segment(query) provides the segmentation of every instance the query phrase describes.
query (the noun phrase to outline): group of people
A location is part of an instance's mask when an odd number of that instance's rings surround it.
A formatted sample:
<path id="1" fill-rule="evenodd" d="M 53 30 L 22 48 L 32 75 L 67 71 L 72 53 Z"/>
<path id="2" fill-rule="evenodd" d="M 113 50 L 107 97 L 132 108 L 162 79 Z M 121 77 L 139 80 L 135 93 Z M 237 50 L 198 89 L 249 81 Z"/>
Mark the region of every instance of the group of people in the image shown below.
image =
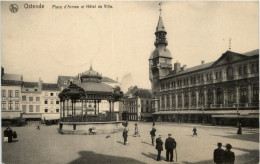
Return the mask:
<path id="1" fill-rule="evenodd" d="M 171 137 L 171 134 L 168 134 L 168 138 L 165 141 L 166 157 L 166 161 L 174 162 L 173 161 L 173 153 L 174 149 L 176 149 L 177 144 L 174 138 Z M 161 139 L 162 135 L 158 135 L 160 136 L 156 139 L 156 145 L 155 149 L 156 148 L 158 152 L 157 159 L 157 161 L 160 161 L 161 159 L 161 151 L 163 151 L 163 141 Z M 176 159 L 177 161 L 177 157 L 176 155 Z"/>
<path id="2" fill-rule="evenodd" d="M 12 131 L 12 128 L 10 127 L 6 127 L 6 129 L 4 131 L 4 142 L 7 143 L 7 142 L 10 143 L 18 141 L 17 140 L 17 135 L 16 131 Z"/>
<path id="3" fill-rule="evenodd" d="M 232 145 L 230 144 L 228 144 L 224 147 L 226 147 L 226 150 L 223 150 L 222 147 L 222 143 L 218 143 L 218 148 L 214 150 L 214 162 L 217 164 L 234 164 L 235 159 L 235 155 L 234 152 L 231 151 Z"/>

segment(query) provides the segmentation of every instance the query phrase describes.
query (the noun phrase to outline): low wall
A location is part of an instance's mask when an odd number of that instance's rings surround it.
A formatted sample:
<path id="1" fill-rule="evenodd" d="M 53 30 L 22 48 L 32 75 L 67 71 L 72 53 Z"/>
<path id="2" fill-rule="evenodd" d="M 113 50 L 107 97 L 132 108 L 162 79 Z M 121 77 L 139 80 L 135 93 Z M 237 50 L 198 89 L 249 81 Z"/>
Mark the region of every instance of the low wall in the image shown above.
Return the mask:
<path id="1" fill-rule="evenodd" d="M 95 132 L 98 134 L 109 134 L 119 132 L 123 130 L 124 128 L 121 121 L 113 121 L 111 122 L 60 122 L 59 131 L 59 133 L 64 134 L 83 134 L 85 135 L 90 134 L 89 131 L 89 129 L 94 127 L 96 128 Z M 76 125 L 76 130 L 72 130 L 75 128 Z"/>

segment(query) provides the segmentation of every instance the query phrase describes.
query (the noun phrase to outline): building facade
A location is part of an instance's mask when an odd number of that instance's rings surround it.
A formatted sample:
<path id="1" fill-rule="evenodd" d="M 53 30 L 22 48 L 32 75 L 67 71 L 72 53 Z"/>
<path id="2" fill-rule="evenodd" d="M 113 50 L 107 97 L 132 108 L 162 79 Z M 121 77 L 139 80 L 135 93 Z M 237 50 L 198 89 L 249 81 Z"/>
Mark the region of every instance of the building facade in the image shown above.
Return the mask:
<path id="1" fill-rule="evenodd" d="M 46 83 L 42 83 L 42 90 L 41 97 L 42 97 L 41 101 L 41 105 L 42 119 L 45 120 L 51 120 L 60 119 L 60 100 L 58 96 L 60 92 L 58 85 L 59 84 Z"/>
<path id="2" fill-rule="evenodd" d="M 1 110 L 1 116 L 3 120 L 7 120 L 21 117 L 21 91 L 22 75 L 12 74 L 8 74 L 4 73 L 4 69 L 2 67 L 1 86 Z"/>
<path id="3" fill-rule="evenodd" d="M 137 121 L 142 120 L 151 121 L 153 116 L 152 117 L 151 103 L 152 93 L 151 95 L 151 90 L 147 89 L 138 88 L 137 86 L 133 86 L 135 87 L 130 87 L 122 99 L 122 111 L 123 115 L 126 114 L 127 120 L 132 121 Z"/>
<path id="4" fill-rule="evenodd" d="M 152 86 L 154 116 L 156 120 L 161 121 L 184 122 L 196 122 L 212 124 L 222 124 L 235 125 L 238 121 L 247 126 L 258 126 L 259 116 L 259 92 L 259 49 L 244 53 L 239 53 L 228 51 L 222 54 L 218 60 L 209 63 L 201 62 L 201 64 L 194 67 L 189 68 L 185 65 L 181 66 L 181 63 L 175 62 L 172 70 L 172 57 L 170 52 L 166 47 L 168 44 L 166 37 L 167 32 L 164 27 L 161 15 L 159 19 L 155 34 L 156 38 L 155 44 L 156 48 L 152 53 L 149 59 L 149 75 Z"/>
<path id="5" fill-rule="evenodd" d="M 40 82 L 22 82 L 21 92 L 22 102 L 21 100 L 22 112 L 22 118 L 24 118 L 28 120 L 41 120 L 41 113 L 42 115 L 41 106 L 41 102 L 42 96 L 41 98 L 42 88 L 42 82 L 40 78 L 39 81 Z"/>

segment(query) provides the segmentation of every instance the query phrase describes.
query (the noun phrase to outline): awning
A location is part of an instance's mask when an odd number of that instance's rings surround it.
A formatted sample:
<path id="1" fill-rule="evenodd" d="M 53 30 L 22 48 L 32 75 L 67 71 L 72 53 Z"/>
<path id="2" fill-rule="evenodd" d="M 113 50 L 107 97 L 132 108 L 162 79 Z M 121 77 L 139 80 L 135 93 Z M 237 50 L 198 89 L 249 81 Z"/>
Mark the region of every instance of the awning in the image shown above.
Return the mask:
<path id="1" fill-rule="evenodd" d="M 41 118 L 41 114 L 24 114 L 23 113 L 22 118 Z"/>
<path id="2" fill-rule="evenodd" d="M 10 119 L 21 118 L 21 112 L 19 111 L 2 111 L 1 114 L 1 118 L 4 119 Z"/>
<path id="3" fill-rule="evenodd" d="M 259 118 L 259 115 L 239 115 L 240 116 L 238 117 L 238 115 L 213 115 L 211 116 L 214 118 Z"/>
<path id="4" fill-rule="evenodd" d="M 42 119 L 49 120 L 56 120 L 60 119 L 60 114 L 43 114 L 42 117 Z"/>

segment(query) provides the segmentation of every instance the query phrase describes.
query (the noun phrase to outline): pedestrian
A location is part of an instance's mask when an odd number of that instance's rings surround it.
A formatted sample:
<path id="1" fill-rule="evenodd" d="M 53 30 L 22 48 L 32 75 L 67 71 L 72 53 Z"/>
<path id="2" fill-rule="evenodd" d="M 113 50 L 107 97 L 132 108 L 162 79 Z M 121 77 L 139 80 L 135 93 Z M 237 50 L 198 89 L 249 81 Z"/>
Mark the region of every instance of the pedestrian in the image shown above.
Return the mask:
<path id="1" fill-rule="evenodd" d="M 17 140 L 17 134 L 15 130 L 13 133 L 13 142 L 16 142 Z"/>
<path id="2" fill-rule="evenodd" d="M 241 136 L 242 132 L 241 123 L 238 123 L 238 129 L 237 134 L 240 134 Z"/>
<path id="3" fill-rule="evenodd" d="M 154 141 L 156 134 L 155 136 L 156 128 L 155 130 L 154 126 L 150 132 L 151 137 L 152 141 L 152 145 L 154 146 Z"/>
<path id="4" fill-rule="evenodd" d="M 234 152 L 231 151 L 232 145 L 230 144 L 228 144 L 224 147 L 226 147 L 226 150 L 224 152 L 224 164 L 234 164 L 235 159 L 235 155 Z"/>
<path id="5" fill-rule="evenodd" d="M 11 143 L 12 141 L 12 128 L 10 126 L 7 134 L 8 134 L 8 143 Z"/>
<path id="6" fill-rule="evenodd" d="M 173 162 L 173 150 L 176 148 L 177 144 L 174 138 L 171 137 L 171 134 L 168 134 L 168 137 L 165 142 L 166 156 L 166 161 L 169 161 L 169 154 L 170 156 L 170 161 Z"/>
<path id="7" fill-rule="evenodd" d="M 220 147 L 222 147 L 222 143 L 217 143 L 218 147 L 218 148 L 214 150 L 214 162 L 217 164 L 223 164 L 224 160 L 224 150 Z"/>
<path id="8" fill-rule="evenodd" d="M 153 119 L 153 128 L 155 125 L 155 121 Z"/>
<path id="9" fill-rule="evenodd" d="M 193 129 L 193 136 L 195 136 L 196 135 L 197 137 L 197 130 L 195 126 Z"/>
<path id="10" fill-rule="evenodd" d="M 135 129 L 134 136 L 139 136 L 140 137 L 138 129 L 137 123 L 135 123 Z"/>
<path id="11" fill-rule="evenodd" d="M 163 135 L 159 135 L 159 136 L 156 140 L 156 148 L 158 152 L 157 159 L 157 161 L 160 161 L 161 159 L 161 151 L 163 151 L 163 141 L 161 140 L 161 136 Z"/>
<path id="12" fill-rule="evenodd" d="M 40 130 L 40 120 L 37 125 L 37 129 Z"/>
<path id="13" fill-rule="evenodd" d="M 7 143 L 8 141 L 8 132 L 9 128 L 7 126 L 6 129 L 4 131 L 4 143 Z"/>
<path id="14" fill-rule="evenodd" d="M 124 145 L 126 145 L 127 141 L 127 135 L 128 137 L 127 131 L 128 130 L 124 129 L 123 134 L 124 141 Z"/>

